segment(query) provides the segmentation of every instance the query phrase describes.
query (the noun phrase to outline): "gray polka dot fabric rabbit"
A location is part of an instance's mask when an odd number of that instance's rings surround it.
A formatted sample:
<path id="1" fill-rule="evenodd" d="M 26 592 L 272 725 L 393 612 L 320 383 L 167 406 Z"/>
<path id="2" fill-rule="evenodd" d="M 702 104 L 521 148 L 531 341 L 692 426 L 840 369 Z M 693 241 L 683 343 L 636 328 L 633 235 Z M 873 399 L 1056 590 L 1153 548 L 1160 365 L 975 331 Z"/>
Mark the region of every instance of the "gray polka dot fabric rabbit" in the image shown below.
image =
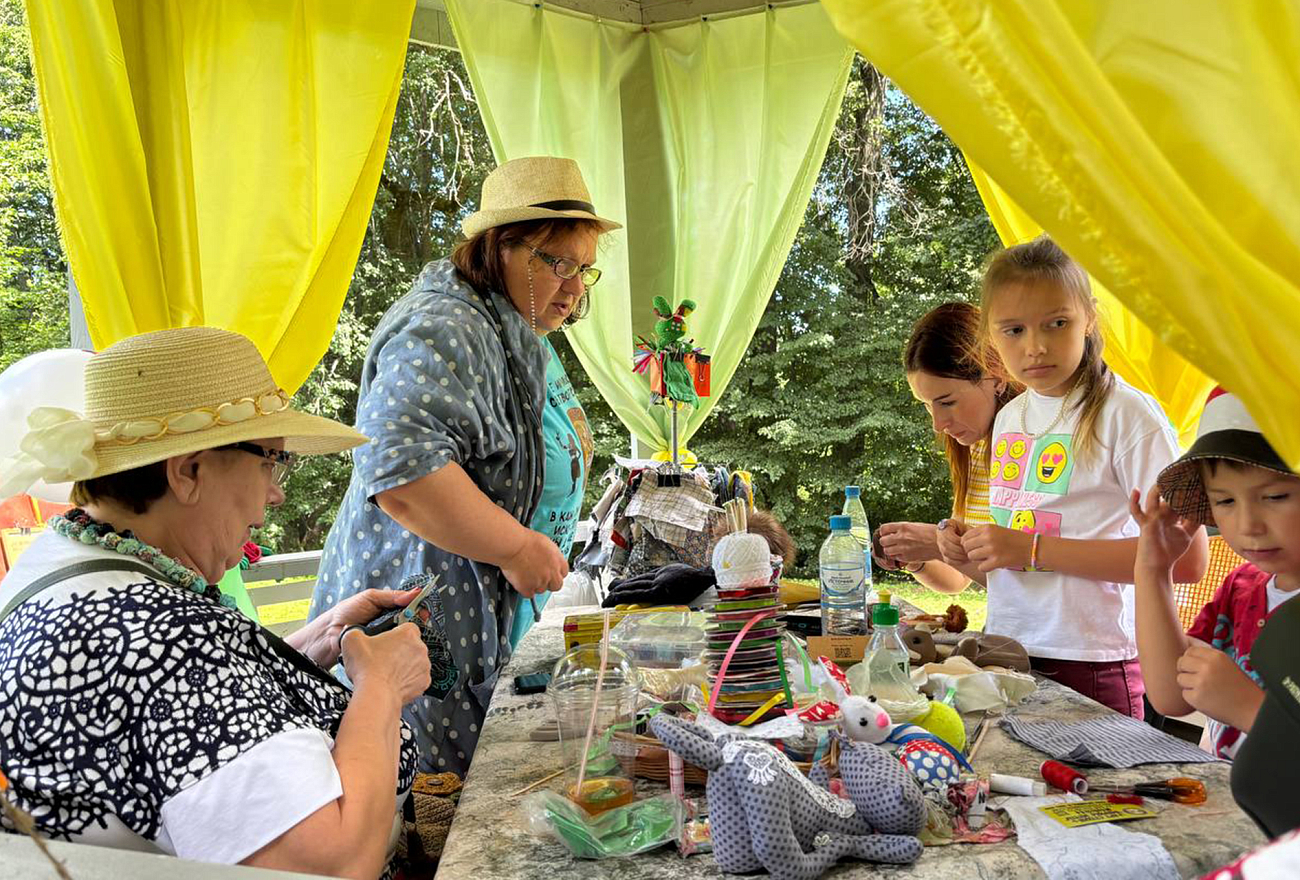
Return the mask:
<path id="1" fill-rule="evenodd" d="M 720 869 L 729 873 L 748 873 L 763 869 L 780 880 L 813 880 L 843 857 L 882 863 L 909 864 L 921 856 L 922 846 L 916 835 L 925 824 L 925 805 L 919 786 L 901 764 L 874 745 L 842 741 L 840 768 L 850 800 L 837 797 L 824 786 L 804 776 L 788 757 L 767 742 L 727 737 L 714 741 L 702 727 L 660 713 L 650 721 L 652 729 L 665 746 L 689 762 L 709 771 L 707 790 L 714 856 Z"/>

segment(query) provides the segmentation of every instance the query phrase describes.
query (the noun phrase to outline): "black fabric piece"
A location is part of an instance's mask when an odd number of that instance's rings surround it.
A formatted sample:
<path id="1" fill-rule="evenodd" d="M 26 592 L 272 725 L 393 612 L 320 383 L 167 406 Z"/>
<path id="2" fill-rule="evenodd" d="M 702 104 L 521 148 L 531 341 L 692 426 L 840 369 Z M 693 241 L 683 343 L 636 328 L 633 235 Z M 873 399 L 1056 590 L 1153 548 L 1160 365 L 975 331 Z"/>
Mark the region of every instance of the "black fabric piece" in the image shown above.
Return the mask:
<path id="1" fill-rule="evenodd" d="M 531 207 L 560 211 L 571 211 L 575 210 L 595 214 L 594 207 L 591 203 L 579 200 L 554 200 L 532 204 Z"/>
<path id="2" fill-rule="evenodd" d="M 1251 649 L 1251 663 L 1264 682 L 1265 700 L 1232 764 L 1231 785 L 1235 800 L 1271 839 L 1300 826 L 1300 766 L 1295 759 L 1296 744 L 1300 742 L 1300 599 L 1291 599 L 1275 610 Z"/>
<path id="3" fill-rule="evenodd" d="M 614 581 L 602 607 L 611 608 L 621 604 L 672 605 L 688 604 L 710 588 L 716 586 L 716 577 L 711 569 L 698 568 L 675 562 L 635 576 Z"/>

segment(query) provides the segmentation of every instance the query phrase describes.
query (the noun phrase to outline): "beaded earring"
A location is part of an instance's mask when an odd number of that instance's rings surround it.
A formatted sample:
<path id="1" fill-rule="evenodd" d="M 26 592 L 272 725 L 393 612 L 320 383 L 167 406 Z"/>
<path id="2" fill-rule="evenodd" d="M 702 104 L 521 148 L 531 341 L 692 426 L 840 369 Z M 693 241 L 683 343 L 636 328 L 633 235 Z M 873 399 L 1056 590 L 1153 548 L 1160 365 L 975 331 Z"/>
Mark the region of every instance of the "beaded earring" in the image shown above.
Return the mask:
<path id="1" fill-rule="evenodd" d="M 529 305 L 530 309 L 529 314 L 530 324 L 532 332 L 536 335 L 536 318 L 533 269 L 532 271 L 531 264 L 532 261 L 530 257 L 527 266 L 527 271 L 529 294 Z"/>

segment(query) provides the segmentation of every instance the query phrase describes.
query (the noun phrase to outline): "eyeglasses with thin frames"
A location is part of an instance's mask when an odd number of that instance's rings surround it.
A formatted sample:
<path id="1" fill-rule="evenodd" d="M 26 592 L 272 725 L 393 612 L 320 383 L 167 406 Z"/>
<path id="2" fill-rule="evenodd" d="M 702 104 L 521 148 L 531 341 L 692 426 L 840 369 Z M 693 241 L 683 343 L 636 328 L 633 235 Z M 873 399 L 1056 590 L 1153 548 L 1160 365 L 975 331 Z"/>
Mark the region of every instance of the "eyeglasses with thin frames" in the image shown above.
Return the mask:
<path id="1" fill-rule="evenodd" d="M 580 275 L 582 282 L 587 289 L 593 286 L 599 281 L 602 274 L 601 270 L 593 266 L 584 266 L 568 258 L 560 257 L 541 251 L 536 248 L 530 247 L 531 254 L 550 266 L 556 275 L 563 280 L 568 280 Z"/>
<path id="2" fill-rule="evenodd" d="M 239 442 L 228 444 L 224 448 L 244 451 L 270 461 L 272 465 L 272 480 L 277 487 L 282 487 L 290 474 L 298 462 L 298 456 L 294 453 L 269 448 L 250 442 Z"/>

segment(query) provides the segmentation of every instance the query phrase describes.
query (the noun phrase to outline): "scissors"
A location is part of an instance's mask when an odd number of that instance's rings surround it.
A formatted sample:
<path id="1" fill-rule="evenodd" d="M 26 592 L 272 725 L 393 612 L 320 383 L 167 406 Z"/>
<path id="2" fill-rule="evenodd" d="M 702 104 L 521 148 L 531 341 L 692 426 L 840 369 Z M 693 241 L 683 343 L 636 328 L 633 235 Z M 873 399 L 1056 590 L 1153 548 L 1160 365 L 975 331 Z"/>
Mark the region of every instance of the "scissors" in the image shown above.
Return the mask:
<path id="1" fill-rule="evenodd" d="M 428 620 L 427 610 L 420 607 L 437 587 L 439 577 L 422 574 L 406 577 L 398 589 L 409 590 L 419 586 L 419 591 L 403 608 L 385 614 L 365 625 L 354 624 L 345 628 L 342 637 L 354 629 L 359 629 L 369 636 L 374 636 L 390 630 L 403 623 L 410 622 L 421 625 Z M 422 611 L 426 612 L 421 616 Z"/>
<path id="2" fill-rule="evenodd" d="M 1090 782 L 1088 787 L 1090 791 L 1135 795 L 1173 801 L 1178 803 L 1194 805 L 1205 803 L 1207 797 L 1204 784 L 1198 780 L 1187 778 L 1174 778 L 1168 780 L 1139 783 L 1131 786 L 1117 786 L 1095 785 Z"/>

